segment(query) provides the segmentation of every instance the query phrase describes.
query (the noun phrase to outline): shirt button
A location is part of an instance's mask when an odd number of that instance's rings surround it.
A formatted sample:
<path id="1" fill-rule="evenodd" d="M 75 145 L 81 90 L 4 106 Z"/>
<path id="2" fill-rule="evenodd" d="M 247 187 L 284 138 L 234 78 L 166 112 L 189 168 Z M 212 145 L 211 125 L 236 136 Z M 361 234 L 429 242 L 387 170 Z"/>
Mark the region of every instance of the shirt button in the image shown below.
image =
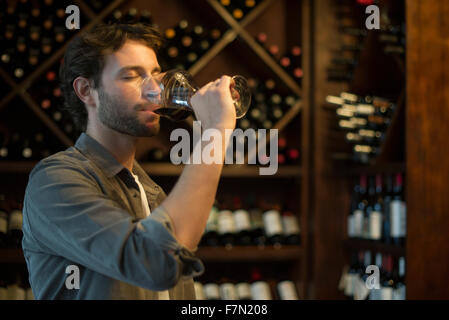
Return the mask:
<path id="1" fill-rule="evenodd" d="M 137 196 L 136 192 L 133 196 L 134 196 L 135 199 Z"/>

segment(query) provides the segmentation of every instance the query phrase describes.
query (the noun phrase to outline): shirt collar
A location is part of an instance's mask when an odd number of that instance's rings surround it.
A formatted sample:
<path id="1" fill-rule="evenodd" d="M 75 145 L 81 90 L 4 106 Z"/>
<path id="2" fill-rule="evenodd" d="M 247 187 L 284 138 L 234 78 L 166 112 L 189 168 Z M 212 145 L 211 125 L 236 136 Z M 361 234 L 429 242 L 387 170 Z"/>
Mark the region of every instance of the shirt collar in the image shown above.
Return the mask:
<path id="1" fill-rule="evenodd" d="M 95 163 L 99 168 L 105 172 L 108 177 L 113 177 L 125 168 L 121 163 L 117 161 L 109 151 L 105 148 L 96 140 L 94 138 L 83 132 L 76 141 L 75 146 L 78 150 Z"/>

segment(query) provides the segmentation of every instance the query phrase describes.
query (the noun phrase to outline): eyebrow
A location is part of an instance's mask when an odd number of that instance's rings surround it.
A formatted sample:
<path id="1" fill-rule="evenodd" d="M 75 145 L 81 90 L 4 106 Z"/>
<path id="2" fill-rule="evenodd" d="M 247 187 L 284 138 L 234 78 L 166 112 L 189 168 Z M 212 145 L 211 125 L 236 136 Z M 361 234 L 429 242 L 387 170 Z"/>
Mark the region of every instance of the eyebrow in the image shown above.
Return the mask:
<path id="1" fill-rule="evenodd" d="M 135 65 L 137 66 L 126 66 L 121 68 L 117 73 L 118 74 L 122 74 L 123 72 L 130 71 L 140 71 L 145 69 L 141 66 Z M 151 73 L 160 72 L 161 72 L 161 68 L 158 66 L 152 69 Z"/>

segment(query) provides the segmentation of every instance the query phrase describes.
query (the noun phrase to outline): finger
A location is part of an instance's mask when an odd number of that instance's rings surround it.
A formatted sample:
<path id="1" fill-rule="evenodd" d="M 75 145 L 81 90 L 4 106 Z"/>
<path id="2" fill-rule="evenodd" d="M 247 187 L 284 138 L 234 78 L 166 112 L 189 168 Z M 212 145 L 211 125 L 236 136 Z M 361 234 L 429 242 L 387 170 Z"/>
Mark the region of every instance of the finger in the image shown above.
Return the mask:
<path id="1" fill-rule="evenodd" d="M 231 82 L 231 77 L 227 76 L 223 76 L 219 79 L 221 80 L 219 83 L 219 87 L 222 88 L 227 88 L 229 90 Z"/>

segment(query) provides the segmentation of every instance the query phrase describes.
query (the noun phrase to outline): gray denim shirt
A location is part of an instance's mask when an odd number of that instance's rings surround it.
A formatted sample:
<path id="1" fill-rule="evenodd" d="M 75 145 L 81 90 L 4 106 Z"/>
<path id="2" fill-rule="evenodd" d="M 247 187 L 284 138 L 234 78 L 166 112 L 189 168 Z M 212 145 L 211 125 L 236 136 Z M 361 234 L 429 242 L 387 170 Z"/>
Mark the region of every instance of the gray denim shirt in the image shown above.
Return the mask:
<path id="1" fill-rule="evenodd" d="M 166 196 L 164 192 L 134 160 L 133 171 L 143 185 L 152 214 L 147 218 L 142 206 L 139 188 L 129 170 L 122 165 L 99 143 L 83 132 L 74 146 L 40 161 L 31 172 L 25 195 L 23 211 L 23 238 L 22 245 L 29 273 L 29 279 L 35 299 L 158 299 L 158 291 L 169 290 L 170 299 L 195 299 L 193 279 L 204 271 L 204 265 L 193 253 L 176 240 L 171 219 L 160 205 Z M 76 273 L 71 265 L 79 267 L 79 289 L 73 288 Z"/>

